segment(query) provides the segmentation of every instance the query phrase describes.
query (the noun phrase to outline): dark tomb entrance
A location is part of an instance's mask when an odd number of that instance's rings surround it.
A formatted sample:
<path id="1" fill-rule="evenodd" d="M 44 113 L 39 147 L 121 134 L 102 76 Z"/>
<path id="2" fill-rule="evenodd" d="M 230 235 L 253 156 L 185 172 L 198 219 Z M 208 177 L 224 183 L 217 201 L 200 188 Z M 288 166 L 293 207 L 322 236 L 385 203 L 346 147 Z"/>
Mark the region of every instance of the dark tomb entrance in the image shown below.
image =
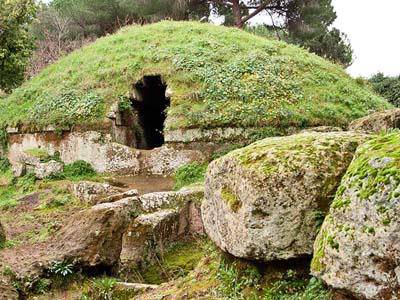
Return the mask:
<path id="1" fill-rule="evenodd" d="M 164 142 L 164 124 L 166 117 L 166 110 L 170 105 L 170 98 L 166 97 L 166 93 L 167 85 L 158 74 L 153 76 L 144 76 L 142 80 L 138 81 L 134 86 L 136 93 L 135 97 L 132 100 L 132 105 L 137 114 L 142 131 L 141 136 L 137 138 L 137 149 L 151 149 L 162 146 Z"/>

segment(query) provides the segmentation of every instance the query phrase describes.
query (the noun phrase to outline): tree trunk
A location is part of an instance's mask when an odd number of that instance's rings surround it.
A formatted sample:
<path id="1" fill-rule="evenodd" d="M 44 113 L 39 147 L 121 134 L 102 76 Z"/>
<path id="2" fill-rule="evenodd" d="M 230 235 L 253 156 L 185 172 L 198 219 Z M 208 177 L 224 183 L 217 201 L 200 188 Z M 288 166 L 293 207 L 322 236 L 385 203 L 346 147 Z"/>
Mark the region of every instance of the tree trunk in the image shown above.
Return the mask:
<path id="1" fill-rule="evenodd" d="M 239 1 L 241 0 L 234 0 L 232 1 L 232 5 L 234 20 L 235 26 L 242 29 L 243 25 L 241 13 L 240 5 Z"/>

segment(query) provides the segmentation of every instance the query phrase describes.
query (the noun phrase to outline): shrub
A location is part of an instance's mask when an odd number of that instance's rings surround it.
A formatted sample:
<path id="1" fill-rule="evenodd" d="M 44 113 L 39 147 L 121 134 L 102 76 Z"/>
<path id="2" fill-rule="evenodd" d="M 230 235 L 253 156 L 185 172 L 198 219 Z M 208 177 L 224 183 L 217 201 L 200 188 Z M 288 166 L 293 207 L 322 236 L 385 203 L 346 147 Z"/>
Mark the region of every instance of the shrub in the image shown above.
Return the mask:
<path id="1" fill-rule="evenodd" d="M 65 178 L 75 179 L 90 178 L 96 175 L 96 171 L 93 168 L 89 163 L 82 160 L 78 160 L 70 164 L 65 165 L 64 170 L 62 174 Z"/>
<path id="2" fill-rule="evenodd" d="M 2 173 L 8 171 L 10 169 L 11 165 L 8 159 L 9 158 L 4 157 L 0 157 L 0 173 Z"/>
<path id="3" fill-rule="evenodd" d="M 385 76 L 381 73 L 378 73 L 370 78 L 369 80 L 373 87 L 376 92 L 386 98 L 390 102 L 397 107 L 400 107 L 400 75 L 395 77 L 391 77 Z"/>
<path id="4" fill-rule="evenodd" d="M 202 182 L 204 181 L 207 165 L 205 164 L 204 164 L 193 163 L 182 166 L 175 171 L 174 176 L 175 181 L 174 190 L 178 190 L 183 187 L 192 184 Z"/>
<path id="5" fill-rule="evenodd" d="M 117 282 L 117 280 L 113 278 L 99 278 L 101 279 L 96 279 L 92 281 L 92 284 L 89 290 L 89 292 L 84 294 L 82 298 L 84 299 L 103 300 L 110 300 L 114 299 L 114 289 L 115 285 Z"/>

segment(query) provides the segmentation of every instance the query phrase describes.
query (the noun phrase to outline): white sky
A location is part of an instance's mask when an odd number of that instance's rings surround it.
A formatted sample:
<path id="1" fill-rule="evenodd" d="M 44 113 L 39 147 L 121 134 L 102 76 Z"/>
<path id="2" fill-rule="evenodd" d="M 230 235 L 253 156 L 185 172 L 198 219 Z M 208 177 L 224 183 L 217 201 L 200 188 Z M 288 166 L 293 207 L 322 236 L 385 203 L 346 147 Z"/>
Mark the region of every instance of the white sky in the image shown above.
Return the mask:
<path id="1" fill-rule="evenodd" d="M 380 71 L 388 75 L 400 75 L 400 0 L 334 0 L 332 1 L 338 16 L 334 26 L 347 34 L 354 50 L 355 58 L 353 65 L 347 70 L 354 76 L 362 76 L 367 77 L 375 73 Z"/>
<path id="2" fill-rule="evenodd" d="M 358 76 L 369 77 L 378 72 L 382 72 L 387 75 L 400 75 L 400 0 L 331 0 L 337 14 L 337 18 L 333 26 L 338 28 L 348 36 L 354 51 L 354 63 L 348 68 L 348 72 L 353 76 Z M 251 20 L 251 23 L 270 23 L 270 18 L 265 14 L 260 14 Z"/>

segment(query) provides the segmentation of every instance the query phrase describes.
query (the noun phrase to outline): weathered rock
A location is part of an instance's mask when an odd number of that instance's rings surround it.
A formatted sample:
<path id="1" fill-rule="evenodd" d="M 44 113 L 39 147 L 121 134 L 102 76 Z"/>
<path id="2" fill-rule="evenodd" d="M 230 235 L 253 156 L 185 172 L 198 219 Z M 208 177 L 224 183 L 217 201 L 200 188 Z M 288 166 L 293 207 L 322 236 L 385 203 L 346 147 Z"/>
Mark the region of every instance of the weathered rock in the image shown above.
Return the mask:
<path id="1" fill-rule="evenodd" d="M 6 240 L 6 236 L 5 231 L 2 224 L 0 222 L 0 246 L 4 244 Z"/>
<path id="2" fill-rule="evenodd" d="M 132 221 L 124 235 L 123 240 L 123 245 L 121 255 L 121 262 L 125 265 L 134 266 L 143 261 L 150 261 L 154 260 L 156 254 L 166 247 L 169 243 L 176 240 L 178 236 L 179 218 L 179 212 L 169 209 L 167 210 L 161 210 L 153 213 L 140 215 L 136 219 Z"/>
<path id="3" fill-rule="evenodd" d="M 232 152 L 210 164 L 207 173 L 205 187 L 205 198 L 201 209 L 205 229 L 210 238 L 223 250 L 237 257 L 266 261 L 295 258 L 311 254 L 319 218 L 327 210 L 342 176 L 345 172 L 359 143 L 365 139 L 366 135 L 350 132 L 317 133 L 313 132 L 284 137 L 268 138 L 257 142 L 249 146 Z"/>
<path id="4" fill-rule="evenodd" d="M 59 254 L 62 261 L 73 261 L 84 267 L 93 267 L 98 266 L 115 268 L 118 264 L 122 245 L 122 237 L 130 218 L 130 212 L 134 206 L 135 199 L 131 199 L 127 198 L 116 202 L 99 204 L 74 215 L 65 227 L 61 229 L 58 235 L 58 239 L 55 244 L 54 251 Z"/>
<path id="5" fill-rule="evenodd" d="M 143 211 L 148 212 L 140 215 L 132 221 L 124 235 L 123 240 L 123 248 L 121 254 L 121 260 L 125 266 L 131 266 L 138 265 L 145 260 L 147 262 L 152 260 L 172 242 L 185 237 L 204 234 L 204 230 L 200 212 L 200 204 L 204 196 L 204 188 L 200 186 L 184 188 L 179 191 L 149 193 L 139 197 L 139 205 Z"/>
<path id="6" fill-rule="evenodd" d="M 183 165 L 196 161 L 197 162 L 202 162 L 206 161 L 207 157 L 200 151 L 194 150 L 177 150 L 166 146 L 162 146 L 164 147 L 157 148 L 150 151 L 142 151 L 143 158 L 141 159 L 142 163 L 142 171 L 146 171 L 150 174 L 161 175 L 169 175 L 174 173 L 174 171 Z"/>
<path id="7" fill-rule="evenodd" d="M 26 173 L 26 168 L 25 164 L 16 162 L 16 163 L 13 164 L 11 169 L 14 177 L 21 177 L 25 175 Z"/>
<path id="8" fill-rule="evenodd" d="M 382 112 L 378 112 L 362 118 L 356 120 L 349 124 L 349 130 L 363 131 L 368 132 L 374 132 L 378 133 L 379 132 L 397 128 L 400 128 L 400 108 L 389 110 Z"/>
<path id="9" fill-rule="evenodd" d="M 19 295 L 17 291 L 12 285 L 12 284 L 7 281 L 4 277 L 0 277 L 0 300 L 17 300 L 19 299 Z"/>
<path id="10" fill-rule="evenodd" d="M 51 269 L 55 262 L 63 262 L 71 264 L 74 270 L 99 270 L 116 271 L 119 266 L 121 249 L 122 249 L 122 237 L 131 217 L 131 211 L 136 211 L 135 205 L 137 202 L 137 197 L 123 199 L 117 202 L 100 204 L 74 214 L 71 218 L 61 229 L 56 236 L 47 242 L 31 245 L 23 245 L 20 247 L 0 251 L 0 269 L 6 267 L 10 267 L 14 275 L 13 279 L 18 281 L 22 289 L 26 292 L 30 291 L 41 278 L 51 276 Z"/>
<path id="11" fill-rule="evenodd" d="M 400 299 L 400 131 L 386 135 L 382 135 L 360 146 L 353 161 L 344 177 L 314 245 L 314 257 L 312 263 L 312 273 L 322 279 L 333 288 L 343 290 L 362 299 Z"/>
<path id="12" fill-rule="evenodd" d="M 128 292 L 129 294 L 134 293 L 132 294 L 140 293 L 148 291 L 153 290 L 159 287 L 159 285 L 143 284 L 139 283 L 121 282 L 117 282 L 114 287 L 114 288 L 117 292 L 120 291 Z"/>
<path id="13" fill-rule="evenodd" d="M 107 183 L 103 183 L 87 181 L 82 181 L 71 185 L 71 192 L 81 200 L 87 202 L 94 204 L 100 201 L 100 199 L 106 198 L 111 195 L 121 193 L 122 190 Z M 103 201 L 106 202 L 113 202 L 111 201 Z M 122 198 L 118 199 L 119 200 Z"/>
<path id="14" fill-rule="evenodd" d="M 113 202 L 121 200 L 127 198 L 135 197 L 139 195 L 138 191 L 135 189 L 130 189 L 132 190 L 128 190 L 121 193 L 113 194 L 109 196 L 98 200 L 97 202 L 100 203 Z"/>
<path id="15" fill-rule="evenodd" d="M 192 187 L 185 187 L 178 191 L 156 192 L 142 195 L 139 199 L 141 203 L 142 209 L 147 212 L 153 212 L 160 209 L 166 208 L 170 208 L 175 209 L 182 208 L 189 202 L 200 204 L 204 197 L 204 186 L 194 186 Z"/>
<path id="16" fill-rule="evenodd" d="M 39 163 L 34 166 L 34 173 L 36 178 L 40 179 L 44 179 L 57 174 L 63 171 L 64 166 L 63 163 L 52 160 L 52 161 L 47 162 L 43 163 Z"/>
<path id="17" fill-rule="evenodd" d="M 200 204 L 193 202 L 188 202 L 181 210 L 179 216 L 179 227 L 178 236 L 200 236 L 205 234 L 204 227 L 201 215 Z"/>
<path id="18" fill-rule="evenodd" d="M 299 133 L 314 132 L 339 132 L 343 131 L 343 129 L 339 127 L 329 126 L 319 126 L 315 127 L 311 127 L 303 130 Z"/>

